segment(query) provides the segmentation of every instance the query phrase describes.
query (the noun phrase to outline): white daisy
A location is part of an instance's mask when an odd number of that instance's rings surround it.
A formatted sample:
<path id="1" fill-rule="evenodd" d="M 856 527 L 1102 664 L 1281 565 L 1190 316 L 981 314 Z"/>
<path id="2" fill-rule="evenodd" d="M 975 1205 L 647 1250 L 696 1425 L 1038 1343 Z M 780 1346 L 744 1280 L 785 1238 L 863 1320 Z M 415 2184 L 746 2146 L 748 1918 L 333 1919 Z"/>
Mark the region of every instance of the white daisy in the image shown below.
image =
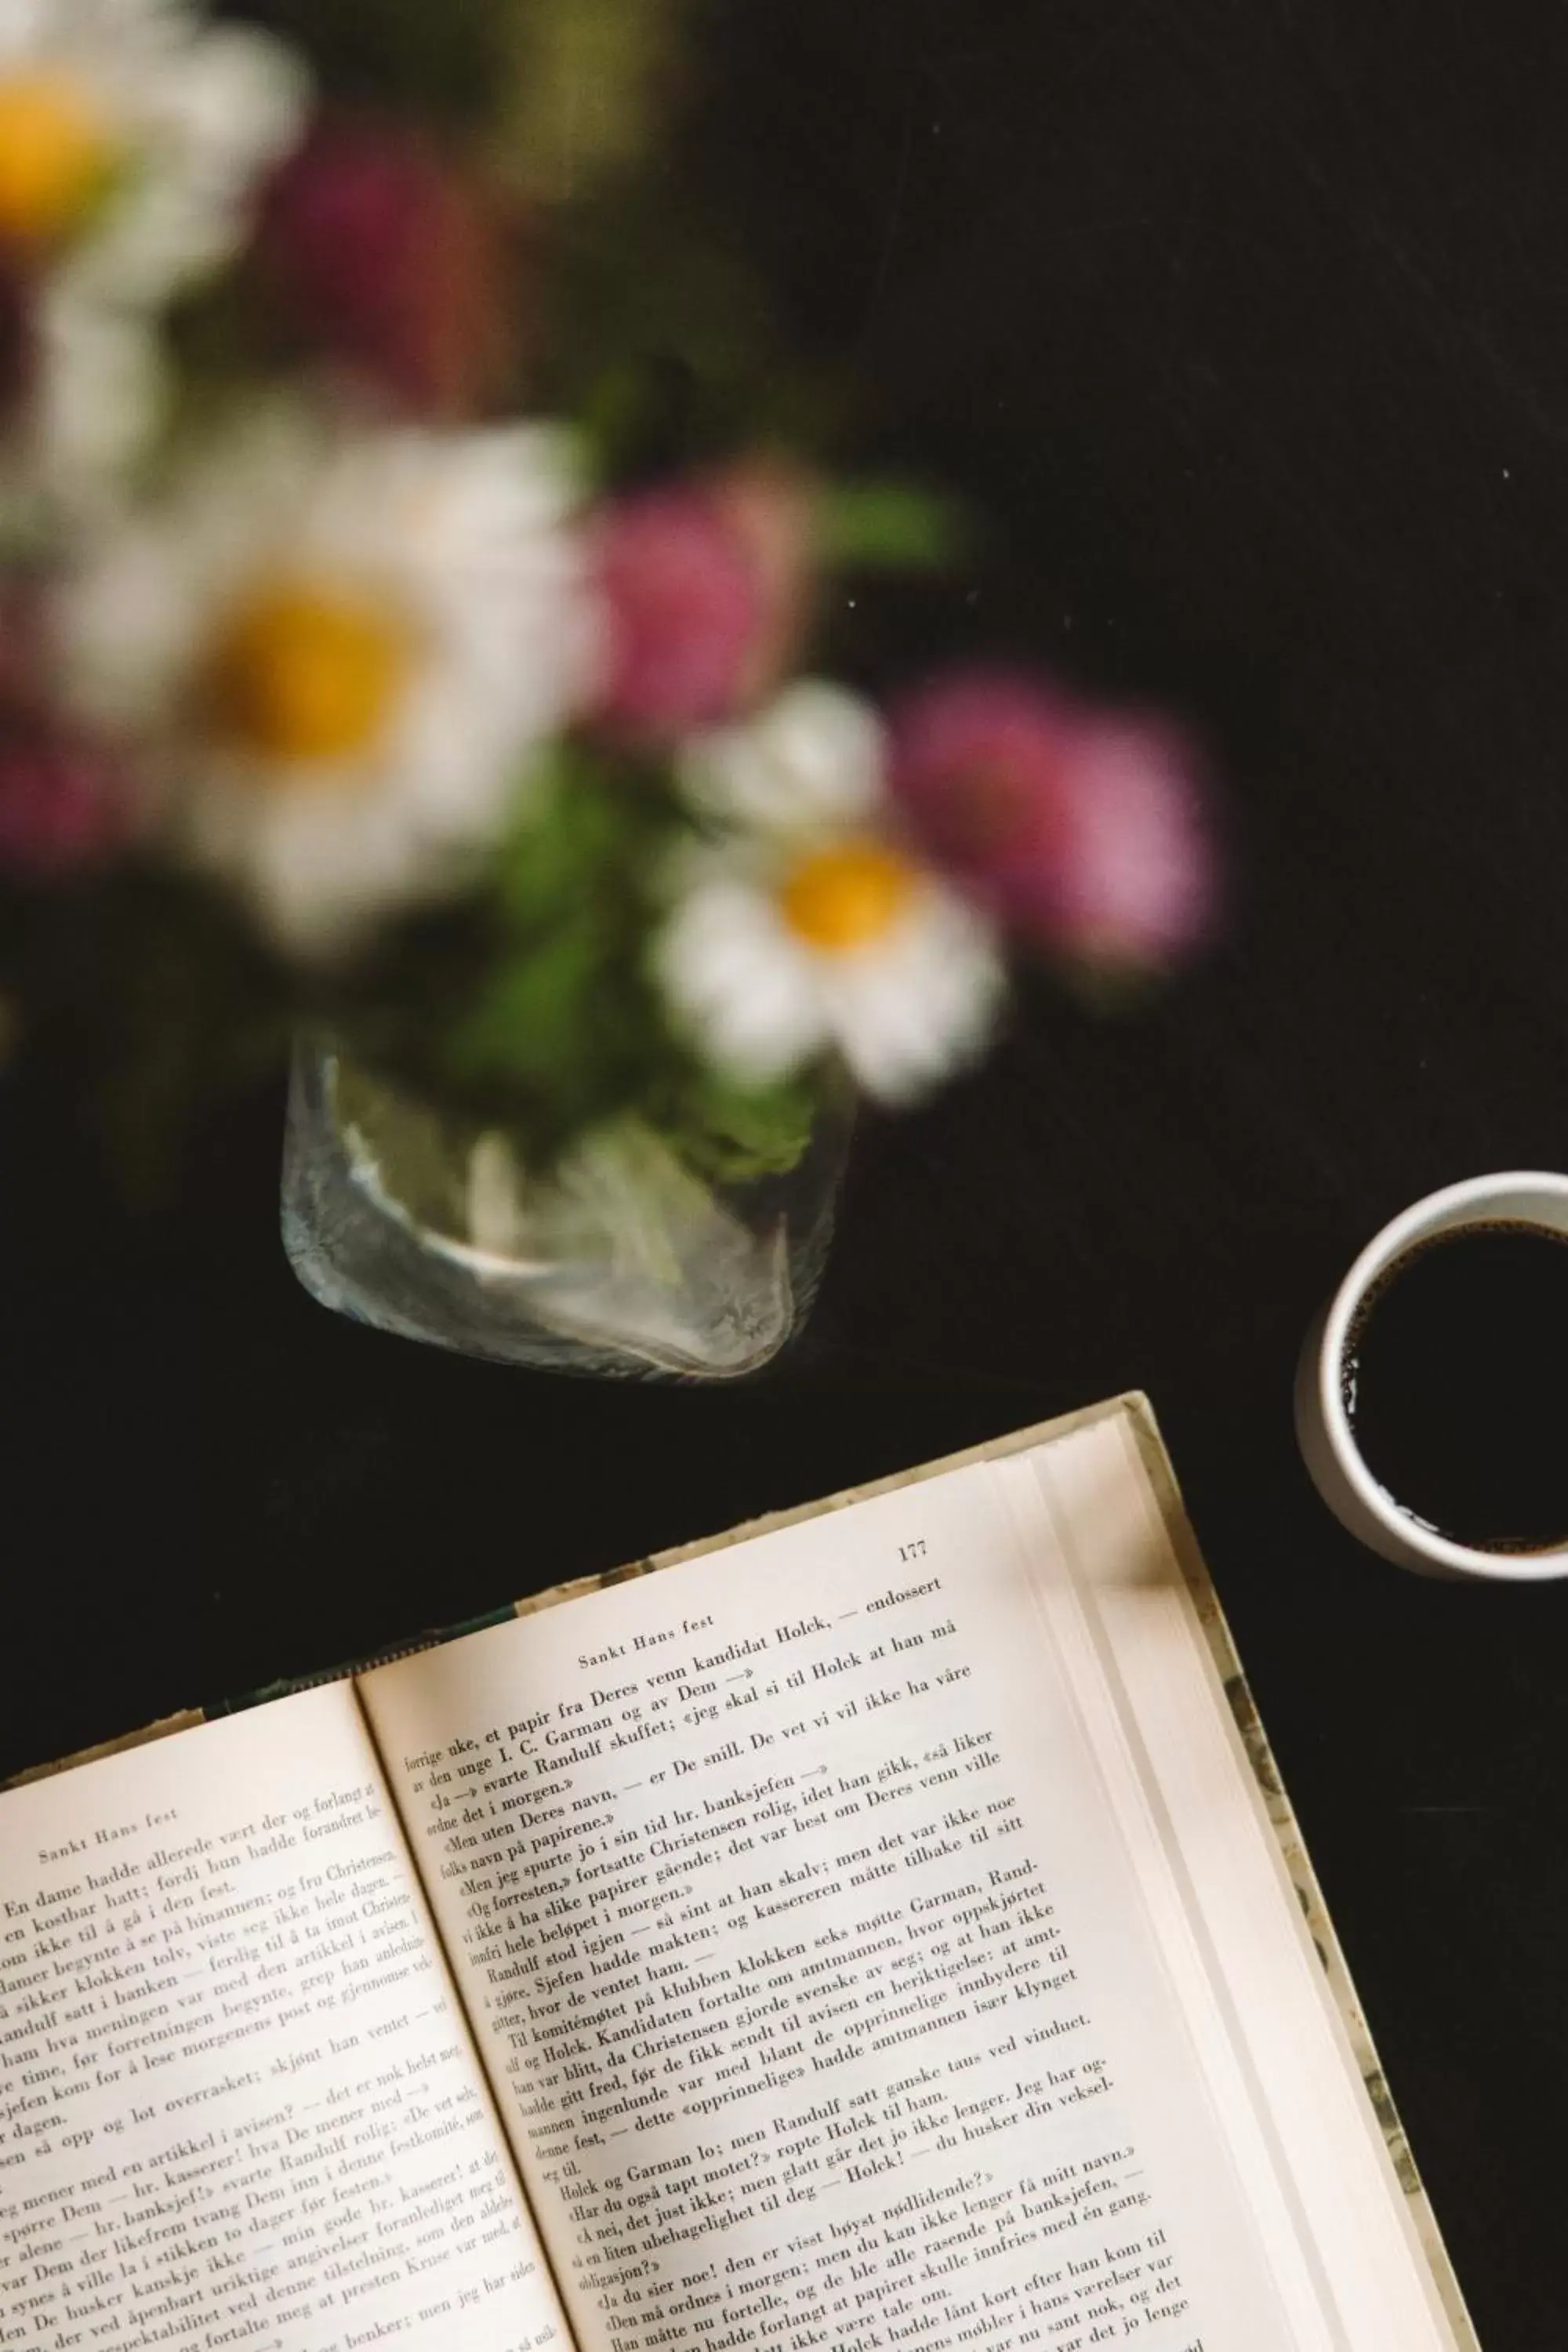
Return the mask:
<path id="1" fill-rule="evenodd" d="M 681 759 L 681 783 L 698 809 L 737 830 L 693 856 L 656 952 L 658 973 L 672 1003 L 716 1063 L 743 1081 L 778 1079 L 826 1050 L 837 1049 L 866 1090 L 889 1101 L 909 1100 L 980 1048 L 1003 986 L 994 938 L 981 915 L 906 851 L 886 828 L 881 730 L 874 713 L 847 691 L 809 679 L 795 684 L 755 720 L 699 738 Z"/>
<path id="2" fill-rule="evenodd" d="M 260 173 L 294 142 L 308 96 L 304 69 L 282 46 L 252 27 L 204 26 L 184 0 L 0 0 L 0 241 L 37 286 L 36 415 L 39 460 L 52 480 L 71 488 L 132 454 L 155 421 L 162 372 L 151 320 L 158 306 L 226 261 L 244 236 L 248 199 Z"/>
<path id="3" fill-rule="evenodd" d="M 100 527 L 58 605 L 67 693 L 82 715 L 134 742 L 167 823 L 195 859 L 233 878 L 281 943 L 305 954 L 337 950 L 382 911 L 456 884 L 504 822 L 531 751 L 570 714 L 596 654 L 596 633 L 573 521 L 576 495 L 569 436 L 542 425 L 441 436 L 408 430 L 324 442 L 293 416 L 275 416 L 203 461 L 160 509 Z"/>

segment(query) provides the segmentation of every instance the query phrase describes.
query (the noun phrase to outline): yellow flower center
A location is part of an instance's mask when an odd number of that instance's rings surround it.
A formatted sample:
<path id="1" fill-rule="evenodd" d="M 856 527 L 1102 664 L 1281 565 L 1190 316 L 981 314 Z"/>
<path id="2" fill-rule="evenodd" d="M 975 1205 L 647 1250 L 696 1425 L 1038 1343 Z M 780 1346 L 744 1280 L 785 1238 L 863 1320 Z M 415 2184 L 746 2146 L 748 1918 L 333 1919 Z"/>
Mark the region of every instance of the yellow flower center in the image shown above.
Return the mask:
<path id="1" fill-rule="evenodd" d="M 786 925 L 811 947 L 830 953 L 847 952 L 869 945 L 886 935 L 902 915 L 916 887 L 916 874 L 905 859 L 887 845 L 871 839 L 854 839 L 807 855 L 788 875 L 779 896 Z"/>
<path id="2" fill-rule="evenodd" d="M 336 761 L 372 749 L 384 733 L 407 681 L 414 653 L 409 629 L 395 608 L 374 596 L 326 583 L 302 580 L 276 582 L 257 589 L 232 612 L 214 647 L 205 677 L 212 715 L 220 730 L 255 752 L 281 761 L 306 763 Z"/>
<path id="3" fill-rule="evenodd" d="M 33 249 L 59 243 L 75 229 L 106 184 L 114 157 L 103 119 L 89 95 L 67 74 L 42 71 L 0 78 L 0 238 Z"/>

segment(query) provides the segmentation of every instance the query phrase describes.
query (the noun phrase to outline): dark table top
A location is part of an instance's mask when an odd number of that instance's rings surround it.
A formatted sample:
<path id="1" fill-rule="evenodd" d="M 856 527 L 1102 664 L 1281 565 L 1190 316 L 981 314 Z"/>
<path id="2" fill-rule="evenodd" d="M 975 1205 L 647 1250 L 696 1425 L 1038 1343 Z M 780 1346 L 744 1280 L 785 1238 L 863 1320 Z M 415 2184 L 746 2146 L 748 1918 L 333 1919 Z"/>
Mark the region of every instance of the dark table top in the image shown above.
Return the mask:
<path id="1" fill-rule="evenodd" d="M 946 473 L 1007 526 L 1009 554 L 932 593 L 910 628 L 931 646 L 1041 654 L 1094 686 L 1168 699 L 1203 724 L 1230 776 L 1238 890 L 1222 951 L 1147 1010 L 1112 1021 L 1031 987 L 996 1057 L 926 1112 L 861 1135 L 829 1279 L 809 1334 L 769 1378 L 733 1391 L 616 1389 L 511 1374 L 383 1338 L 328 1317 L 295 1287 L 276 1243 L 277 1101 L 265 1096 L 206 1138 L 177 1209 L 140 1223 L 121 1214 L 41 1096 L 0 1095 L 0 1338 L 6 1613 L 0 1645 L 0 1771 L 114 1734 L 161 1712 L 327 1665 L 557 1580 L 898 1468 L 1128 1386 L 1152 1392 L 1488 2352 L 1563 2352 L 1560 2121 L 1568 2090 L 1568 1743 L 1562 1589 L 1475 1591 L 1419 1582 L 1361 1552 L 1319 1506 L 1294 1452 L 1289 1388 L 1300 1332 L 1359 1244 L 1410 1197 L 1491 1167 L 1568 1167 L 1568 598 L 1567 12 L 1500 0 L 1484 11 L 1391 0 L 750 0 L 721 25 L 724 103 L 710 132 L 737 171 L 739 218 L 825 351 L 856 360 L 879 459 Z"/>

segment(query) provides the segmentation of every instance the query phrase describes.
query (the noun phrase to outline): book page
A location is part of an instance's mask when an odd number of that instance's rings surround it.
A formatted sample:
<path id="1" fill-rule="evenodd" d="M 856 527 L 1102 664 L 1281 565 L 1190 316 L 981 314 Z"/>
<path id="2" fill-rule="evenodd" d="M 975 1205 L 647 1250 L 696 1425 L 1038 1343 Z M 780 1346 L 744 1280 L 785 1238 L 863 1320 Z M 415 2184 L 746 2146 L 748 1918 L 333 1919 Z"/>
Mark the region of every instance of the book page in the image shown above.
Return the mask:
<path id="1" fill-rule="evenodd" d="M 24 2352 L 74 2352 L 74 2347 L 245 2347 L 255 2352 L 346 2352 L 394 2343 L 413 2352 L 523 2352 L 566 2340 L 559 2308 L 352 1688 L 342 1684 L 293 1697 L 0 1795 L 0 2346 Z"/>
<path id="2" fill-rule="evenodd" d="M 594 2352 L 692 2342 L 706 2347 L 1048 2347 L 1058 2352 L 1133 2342 L 1148 2352 L 1346 2352 L 1342 2335 L 1267 2243 L 1071 1690 L 1045 1634 L 1016 1519 L 997 1476 L 984 1465 L 919 1483 L 494 1630 L 367 1676 L 362 1693 L 580 2342 Z"/>
<path id="3" fill-rule="evenodd" d="M 1116 1410 L 1059 1440 L 994 1464 L 993 1474 L 1018 1528 L 1045 1640 L 1074 1699 L 1216 2110 L 1221 2116 L 1299 2338 L 1373 2352 L 1475 2352 L 1474 2330 L 1421 2195 L 1363 2029 L 1359 2051 L 1305 1908 L 1317 1896 L 1291 1822 L 1291 1864 L 1270 1817 L 1287 1810 L 1271 1762 L 1244 1745 L 1232 1706 L 1235 1650 L 1205 1619 L 1216 1605 L 1205 1576 L 1189 1594 L 1165 1513 L 1143 1463 L 1134 1418 Z"/>

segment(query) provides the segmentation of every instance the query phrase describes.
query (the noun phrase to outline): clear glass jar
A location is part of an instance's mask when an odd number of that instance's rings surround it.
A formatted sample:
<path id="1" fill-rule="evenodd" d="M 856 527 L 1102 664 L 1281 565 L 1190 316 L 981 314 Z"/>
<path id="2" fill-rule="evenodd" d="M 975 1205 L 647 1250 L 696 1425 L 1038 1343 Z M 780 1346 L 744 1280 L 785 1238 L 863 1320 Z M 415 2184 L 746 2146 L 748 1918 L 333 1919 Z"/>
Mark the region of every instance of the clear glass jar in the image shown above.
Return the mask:
<path id="1" fill-rule="evenodd" d="M 546 1173 L 529 1171 L 506 1130 L 436 1108 L 373 1076 L 337 1046 L 301 1040 L 295 1052 L 284 1159 L 281 1231 L 300 1281 L 321 1304 L 363 1322 L 460 1352 L 548 1370 L 623 1378 L 730 1379 L 759 1370 L 787 1343 L 809 1313 L 829 1244 L 852 1123 L 848 1096 L 825 1104 L 798 1161 L 787 1171 L 722 1183 L 698 1175 L 649 1124 L 630 1116 L 588 1135 Z"/>

